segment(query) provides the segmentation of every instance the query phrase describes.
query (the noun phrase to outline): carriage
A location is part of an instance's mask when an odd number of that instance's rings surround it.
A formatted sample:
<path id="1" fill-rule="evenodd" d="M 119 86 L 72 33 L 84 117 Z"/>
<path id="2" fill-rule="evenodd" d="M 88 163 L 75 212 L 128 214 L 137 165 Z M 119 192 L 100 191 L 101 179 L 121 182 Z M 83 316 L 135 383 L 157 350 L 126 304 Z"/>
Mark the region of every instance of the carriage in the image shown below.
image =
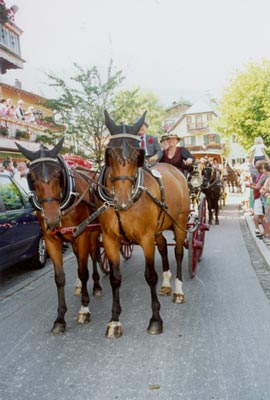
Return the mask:
<path id="1" fill-rule="evenodd" d="M 107 326 L 106 338 L 119 338 L 122 334 L 122 327 L 119 318 L 121 311 L 119 290 L 121 282 L 121 276 L 119 268 L 119 252 L 127 259 L 132 255 L 132 245 L 139 244 L 143 249 L 145 260 L 145 279 L 150 288 L 152 313 L 147 330 L 151 334 L 160 334 L 163 330 L 163 323 L 159 313 L 160 303 L 156 292 L 157 276 L 154 265 L 155 245 L 161 255 L 163 270 L 163 280 L 160 294 L 165 296 L 171 293 L 170 279 L 171 273 L 169 268 L 166 239 L 162 232 L 173 229 L 175 244 L 176 275 L 173 302 L 179 304 L 184 303 L 184 294 L 182 288 L 182 261 L 184 248 L 188 249 L 188 262 L 191 277 L 195 276 L 197 263 L 201 258 L 203 250 L 205 234 L 209 227 L 206 223 L 206 203 L 204 194 L 199 196 L 198 210 L 190 210 L 190 198 L 186 179 L 177 169 L 168 164 L 157 164 L 152 171 L 144 168 L 145 151 L 139 148 L 136 133 L 143 122 L 145 115 L 132 126 L 122 125 L 118 126 L 105 114 L 106 125 L 111 134 L 110 142 L 106 149 L 104 170 L 99 173 L 98 182 L 96 175 L 84 167 L 69 168 L 59 153 L 63 144 L 63 139 L 51 150 L 41 145 L 39 152 L 32 152 L 17 144 L 24 156 L 30 160 L 29 182 L 31 200 L 37 210 L 37 215 L 43 231 L 48 250 L 54 265 L 55 277 L 58 294 L 58 314 L 50 333 L 55 334 L 64 333 L 66 324 L 64 317 L 67 310 L 64 291 L 65 281 L 62 254 L 62 245 L 64 241 L 70 241 L 78 263 L 78 275 L 82 283 L 81 298 L 81 308 L 76 319 L 81 323 L 89 322 L 91 314 L 88 307 L 90 300 L 87 287 L 88 275 L 87 260 L 90 253 L 93 263 L 93 293 L 99 296 L 102 292 L 97 269 L 97 261 L 101 261 L 102 266 L 106 270 L 108 263 L 113 296 L 112 317 Z"/>

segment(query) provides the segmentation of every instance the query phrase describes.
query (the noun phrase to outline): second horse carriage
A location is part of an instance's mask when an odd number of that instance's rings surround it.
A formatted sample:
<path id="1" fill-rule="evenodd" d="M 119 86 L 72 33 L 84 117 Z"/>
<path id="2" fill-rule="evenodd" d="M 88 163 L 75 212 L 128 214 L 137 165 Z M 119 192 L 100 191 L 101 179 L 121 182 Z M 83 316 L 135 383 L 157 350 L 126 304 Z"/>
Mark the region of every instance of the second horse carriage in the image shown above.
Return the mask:
<path id="1" fill-rule="evenodd" d="M 121 281 L 119 252 L 127 258 L 132 255 L 132 246 L 136 244 L 142 247 L 145 258 L 145 277 L 150 289 L 151 297 L 152 315 L 147 330 L 151 334 L 160 334 L 164 327 L 159 313 L 160 305 L 156 290 L 157 278 L 154 263 L 156 245 L 161 256 L 163 268 L 163 281 L 160 294 L 167 295 L 171 293 L 170 274 L 167 244 L 163 231 L 172 230 L 174 234 L 175 245 L 176 274 L 173 301 L 177 303 L 184 303 L 182 272 L 182 263 L 184 247 L 188 249 L 188 259 L 190 275 L 195 277 L 197 262 L 201 259 L 206 231 L 210 228 L 206 223 L 206 204 L 204 194 L 200 195 L 198 210 L 190 210 L 190 197 L 187 182 L 183 175 L 173 167 L 167 164 L 157 164 L 152 172 L 144 168 L 144 150 L 139 148 L 136 133 L 144 120 L 144 115 L 134 126 L 116 125 L 106 113 L 106 124 L 111 134 L 110 141 L 106 149 L 104 170 L 97 176 L 95 172 L 85 171 L 88 167 L 70 168 L 59 154 L 63 140 L 50 150 L 42 146 L 38 152 L 32 152 L 19 145 L 19 149 L 30 161 L 28 181 L 30 186 L 30 197 L 36 209 L 49 253 L 54 265 L 55 278 L 58 294 L 58 314 L 52 329 L 53 334 L 63 333 L 66 325 L 64 317 L 67 309 L 64 295 L 65 278 L 61 248 L 65 241 L 70 242 L 78 263 L 78 274 L 82 283 L 81 300 L 81 308 L 78 314 L 78 322 L 82 323 L 90 321 L 90 312 L 88 307 L 90 300 L 87 288 L 88 274 L 87 261 L 89 252 L 93 262 L 94 294 L 100 295 L 102 290 L 99 283 L 99 276 L 96 266 L 100 256 L 100 248 L 97 243 L 101 231 L 104 259 L 108 263 L 113 297 L 112 315 L 106 331 L 106 337 L 117 338 L 122 335 L 122 327 L 119 318 L 121 311 L 119 290 Z"/>

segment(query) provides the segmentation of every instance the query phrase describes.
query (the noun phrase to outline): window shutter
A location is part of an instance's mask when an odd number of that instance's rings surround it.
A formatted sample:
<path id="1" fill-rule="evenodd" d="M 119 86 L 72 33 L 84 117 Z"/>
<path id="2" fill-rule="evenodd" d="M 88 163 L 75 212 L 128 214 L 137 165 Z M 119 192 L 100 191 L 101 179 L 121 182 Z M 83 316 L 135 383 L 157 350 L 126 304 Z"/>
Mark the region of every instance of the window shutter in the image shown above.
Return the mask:
<path id="1" fill-rule="evenodd" d="M 220 144 L 221 143 L 220 136 L 219 134 L 216 134 L 216 143 Z"/>
<path id="2" fill-rule="evenodd" d="M 209 135 L 204 135 L 203 138 L 204 145 L 207 145 L 209 143 L 208 136 Z"/>

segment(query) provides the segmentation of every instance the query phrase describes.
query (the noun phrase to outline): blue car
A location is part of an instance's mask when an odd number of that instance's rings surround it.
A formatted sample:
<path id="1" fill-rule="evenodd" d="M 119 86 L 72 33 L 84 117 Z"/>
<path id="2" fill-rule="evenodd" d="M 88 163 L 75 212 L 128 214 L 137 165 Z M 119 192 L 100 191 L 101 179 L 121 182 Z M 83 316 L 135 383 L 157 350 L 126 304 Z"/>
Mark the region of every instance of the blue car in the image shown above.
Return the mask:
<path id="1" fill-rule="evenodd" d="M 26 194 L 15 181 L 8 175 L 0 173 L 0 270 L 3 270 L 20 262 L 27 261 L 34 268 L 40 269 L 45 265 L 47 258 L 47 253 L 44 240 L 42 234 L 36 215 L 35 211 L 29 202 Z"/>

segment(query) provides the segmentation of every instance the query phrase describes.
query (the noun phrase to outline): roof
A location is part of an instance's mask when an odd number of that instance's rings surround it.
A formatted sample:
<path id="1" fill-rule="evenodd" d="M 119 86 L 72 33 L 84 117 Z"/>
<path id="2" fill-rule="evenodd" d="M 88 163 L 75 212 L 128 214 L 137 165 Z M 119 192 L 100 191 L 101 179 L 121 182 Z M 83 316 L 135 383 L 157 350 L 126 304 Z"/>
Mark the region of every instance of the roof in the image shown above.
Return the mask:
<path id="1" fill-rule="evenodd" d="M 18 88 L 14 86 L 1 82 L 0 83 L 0 87 L 6 87 L 8 89 L 16 91 L 16 92 L 28 95 L 30 95 L 39 99 L 45 100 L 45 98 L 41 96 L 28 91 L 26 91 L 20 88 Z"/>
<path id="2" fill-rule="evenodd" d="M 217 113 L 216 109 L 217 107 L 217 103 L 215 100 L 206 98 L 204 98 L 199 100 L 188 109 L 185 113 L 186 115 L 199 113 L 214 112 L 216 115 Z"/>
<path id="3" fill-rule="evenodd" d="M 170 106 L 166 108 L 166 111 L 168 111 L 179 106 L 184 105 L 190 106 L 193 104 L 190 101 L 186 100 L 182 97 L 176 102 L 176 101 Z"/>

